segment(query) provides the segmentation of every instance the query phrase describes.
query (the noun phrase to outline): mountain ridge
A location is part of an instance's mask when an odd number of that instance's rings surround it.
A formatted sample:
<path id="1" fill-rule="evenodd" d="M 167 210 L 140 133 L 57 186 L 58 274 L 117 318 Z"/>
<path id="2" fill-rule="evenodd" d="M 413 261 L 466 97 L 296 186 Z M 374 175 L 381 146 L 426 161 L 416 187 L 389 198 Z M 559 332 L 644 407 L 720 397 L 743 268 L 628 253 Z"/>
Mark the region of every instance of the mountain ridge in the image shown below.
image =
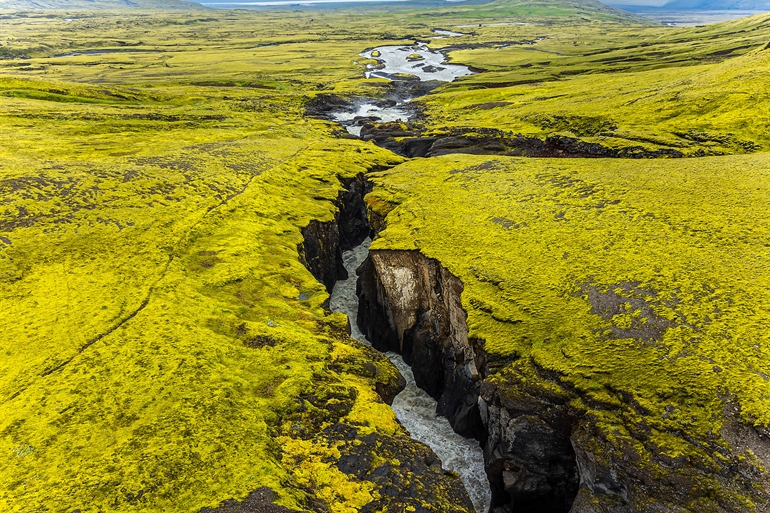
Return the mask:
<path id="1" fill-rule="evenodd" d="M 145 9 L 172 9 L 176 10 L 205 9 L 203 5 L 197 3 L 180 0 L 0 0 L 0 11 L 9 10 L 17 11 L 40 10 L 64 10 L 68 11 L 79 10 L 104 10 Z"/>
<path id="2" fill-rule="evenodd" d="M 751 10 L 763 10 L 770 11 L 770 1 L 766 0 L 674 0 L 662 6 L 661 9 L 668 10 Z"/>

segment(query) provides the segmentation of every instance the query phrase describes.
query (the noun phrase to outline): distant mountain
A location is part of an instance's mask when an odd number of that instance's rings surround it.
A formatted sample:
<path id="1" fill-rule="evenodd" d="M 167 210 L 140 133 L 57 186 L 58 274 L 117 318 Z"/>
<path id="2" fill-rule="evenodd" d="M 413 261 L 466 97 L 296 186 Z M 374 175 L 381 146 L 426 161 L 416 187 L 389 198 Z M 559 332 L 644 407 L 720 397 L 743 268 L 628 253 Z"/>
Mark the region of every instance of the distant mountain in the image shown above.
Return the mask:
<path id="1" fill-rule="evenodd" d="M 90 10 L 121 9 L 188 9 L 203 8 L 200 4 L 175 0 L 0 0 L 0 10 L 15 10 L 19 11 L 38 10 Z"/>
<path id="2" fill-rule="evenodd" d="M 688 10 L 692 9 L 705 10 L 759 10 L 770 11 L 770 0 L 674 0 L 665 4 L 660 8 L 668 10 Z"/>
<path id="3" fill-rule="evenodd" d="M 672 0 L 667 2 L 664 0 L 605 0 L 606 4 L 633 12 L 660 11 L 702 10 L 707 11 L 733 10 L 756 11 L 770 11 L 770 0 Z"/>

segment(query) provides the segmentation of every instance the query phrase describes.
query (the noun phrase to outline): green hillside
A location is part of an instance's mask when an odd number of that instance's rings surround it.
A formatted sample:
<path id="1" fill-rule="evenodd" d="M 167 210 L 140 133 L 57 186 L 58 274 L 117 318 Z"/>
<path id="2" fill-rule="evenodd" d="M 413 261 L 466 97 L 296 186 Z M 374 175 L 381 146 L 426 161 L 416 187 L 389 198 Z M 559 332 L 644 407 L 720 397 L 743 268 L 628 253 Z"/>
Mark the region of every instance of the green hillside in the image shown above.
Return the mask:
<path id="1" fill-rule="evenodd" d="M 490 71 L 465 78 L 426 99 L 428 121 L 424 135 L 451 134 L 474 134 L 480 128 L 498 130 L 502 139 L 505 133 L 544 138 L 564 136 L 604 147 L 610 152 L 625 151 L 630 155 L 665 151 L 687 156 L 740 153 L 749 153 L 767 147 L 768 99 L 766 89 L 770 52 L 765 48 L 770 40 L 770 15 L 761 15 L 711 27 L 662 32 L 652 28 L 622 41 L 623 31 L 603 39 L 589 28 L 583 41 L 572 43 L 570 35 L 540 30 L 541 40 L 532 45 L 516 45 L 500 48 L 481 46 L 451 52 L 454 61 Z M 752 115 L 746 116 L 746 108 L 752 109 Z"/>
<path id="2" fill-rule="evenodd" d="M 143 43 L 124 53 L 1 61 L 0 94 L 0 277 L 3 293 L 0 297 L 0 451 L 6 458 L 0 474 L 0 509 L 9 512 L 50 511 L 197 511 L 256 491 L 292 510 L 353 511 L 372 501 L 389 504 L 383 489 L 394 487 L 423 490 L 400 498 L 402 506 L 431 502 L 449 511 L 466 511 L 464 494 L 456 477 L 429 466 L 430 451 L 410 439 L 376 391 L 396 390 L 397 372 L 384 357 L 347 337 L 345 317 L 323 309 L 328 294 L 298 259 L 301 231 L 312 220 L 333 220 L 340 180 L 402 159 L 371 145 L 331 138 L 328 123 L 303 118 L 305 98 L 318 91 L 318 81 L 339 82 L 360 75 L 350 58 L 362 42 L 348 40 L 337 53 L 324 52 L 325 68 L 317 67 L 323 35 L 279 48 L 266 46 L 255 59 L 254 46 L 282 36 L 298 18 L 271 17 L 271 31 L 252 31 L 257 16 L 247 16 L 237 25 L 179 15 L 129 17 L 112 14 L 70 22 L 54 17 L 4 19 L 4 48 L 27 41 L 94 48 L 111 36 Z M 339 470 L 335 461 L 344 456 L 363 462 L 376 447 L 382 457 L 358 474 Z M 195 33 L 198 26 L 231 38 L 227 43 Z M 375 481 L 366 474 L 378 468 L 388 474 Z M 174 48 L 157 52 L 172 40 Z"/>
<path id="3" fill-rule="evenodd" d="M 198 11 L 181 2 L 120 3 L 137 11 L 114 10 L 104 2 L 0 2 L 0 94 L 0 456 L 0 510 L 11 513 L 307 511 L 325 512 L 466 512 L 472 509 L 458 475 L 444 470 L 431 450 L 411 438 L 386 403 L 399 388 L 400 376 L 385 356 L 349 338 L 346 316 L 328 311 L 328 291 L 307 269 L 303 230 L 339 219 L 342 185 L 363 174 L 370 179 L 369 214 L 381 231 L 372 248 L 419 250 L 462 279 L 469 331 L 490 371 L 479 385 L 508 401 L 555 401 L 568 412 L 574 451 L 593 454 L 604 473 L 592 481 L 580 475 L 583 513 L 615 505 L 643 511 L 760 511 L 770 498 L 767 277 L 770 62 L 770 15 L 686 30 L 655 25 L 595 2 L 502 1 L 427 9 L 409 7 L 303 12 Z M 383 98 L 392 92 L 385 79 L 364 79 L 366 49 L 429 39 L 436 29 L 460 30 L 465 36 L 431 40 L 430 46 L 478 71 L 417 100 L 423 117 L 409 124 L 365 127 L 397 148 L 413 139 L 431 140 L 452 153 L 497 153 L 406 158 L 373 143 L 341 134 L 339 125 L 307 115 L 313 99 Z M 543 142 L 550 136 L 627 157 L 686 156 L 682 159 L 529 159 L 520 141 Z M 487 471 L 511 483 L 512 462 Z M 625 494 L 604 484 L 608 474 L 624 480 Z"/>
<path id="4" fill-rule="evenodd" d="M 767 454 L 734 426 L 737 421 L 750 426 L 768 426 L 767 323 L 768 215 L 766 199 L 770 158 L 766 155 L 675 160 L 529 159 L 454 155 L 406 163 L 374 176 L 375 190 L 368 203 L 386 219 L 386 227 L 371 249 L 419 250 L 425 256 L 437 259 L 464 282 L 463 305 L 468 314 L 469 336 L 483 341 L 483 347 L 500 366 L 487 380 L 511 394 L 513 405 L 525 393 L 566 401 L 579 419 L 572 433 L 591 432 L 587 449 L 608 466 L 614 461 L 632 504 L 637 504 L 646 482 L 659 483 L 658 508 L 675 511 L 754 511 L 768 476 L 727 478 L 730 468 L 745 462 L 766 469 Z M 677 503 L 671 483 L 694 490 L 687 503 Z"/>
<path id="5" fill-rule="evenodd" d="M 181 0 L 3 0 L 0 4 L 0 12 L 5 11 L 69 11 L 73 12 L 82 11 L 102 11 L 132 9 L 154 9 L 171 10 L 182 9 L 186 10 L 193 9 L 204 9 L 200 4 Z"/>

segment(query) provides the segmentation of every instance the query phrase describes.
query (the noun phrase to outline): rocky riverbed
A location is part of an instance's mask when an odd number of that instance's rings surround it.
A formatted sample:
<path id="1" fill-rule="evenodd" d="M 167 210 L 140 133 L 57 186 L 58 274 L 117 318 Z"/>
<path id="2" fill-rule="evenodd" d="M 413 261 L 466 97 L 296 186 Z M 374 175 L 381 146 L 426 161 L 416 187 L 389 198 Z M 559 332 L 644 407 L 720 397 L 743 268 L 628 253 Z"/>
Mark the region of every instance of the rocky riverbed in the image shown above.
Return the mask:
<path id="1" fill-rule="evenodd" d="M 365 73 L 366 78 L 384 78 L 391 81 L 389 92 L 384 99 L 368 98 L 343 98 L 331 95 L 318 95 L 307 107 L 307 114 L 337 122 L 351 135 L 360 136 L 364 127 L 379 124 L 397 122 L 408 122 L 421 117 L 420 108 L 411 101 L 429 92 L 441 84 L 472 73 L 469 67 L 447 63 L 445 54 L 430 48 L 426 44 L 416 42 L 412 44 L 395 46 L 382 46 L 365 51 L 361 55 L 366 58 L 376 60 L 378 64 L 368 64 Z M 439 37 L 456 37 L 464 34 L 441 30 L 435 30 Z"/>

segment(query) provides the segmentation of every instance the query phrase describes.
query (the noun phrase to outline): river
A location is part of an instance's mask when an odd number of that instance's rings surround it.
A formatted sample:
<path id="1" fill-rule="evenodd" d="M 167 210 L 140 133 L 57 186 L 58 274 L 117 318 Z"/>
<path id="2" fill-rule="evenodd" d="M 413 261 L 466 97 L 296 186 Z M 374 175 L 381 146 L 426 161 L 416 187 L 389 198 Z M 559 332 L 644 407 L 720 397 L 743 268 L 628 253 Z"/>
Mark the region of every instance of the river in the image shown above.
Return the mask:
<path id="1" fill-rule="evenodd" d="M 439 457 L 444 469 L 455 471 L 461 478 L 477 512 L 484 513 L 489 510 L 491 499 L 491 491 L 484 468 L 483 453 L 482 449 L 476 440 L 465 438 L 455 433 L 447 419 L 436 415 L 436 401 L 424 391 L 417 387 L 410 367 L 404 362 L 401 356 L 395 353 L 385 354 L 399 370 L 407 382 L 406 388 L 394 399 L 392 406 L 399 421 L 409 432 L 413 438 L 428 445 Z M 368 255 L 370 240 L 368 239 L 356 248 L 343 254 L 344 265 L 350 277 L 346 280 L 340 280 L 336 283 L 331 295 L 330 304 L 332 310 L 344 313 L 349 316 L 351 327 L 351 337 L 367 345 L 371 345 L 357 327 L 358 299 L 356 295 L 356 270 Z"/>
<path id="2" fill-rule="evenodd" d="M 364 51 L 360 55 L 368 59 L 376 60 L 377 64 L 368 64 L 365 73 L 366 78 L 380 78 L 401 83 L 420 82 L 431 82 L 437 85 L 443 82 L 450 82 L 460 77 L 473 74 L 467 66 L 446 63 L 446 56 L 438 50 L 433 50 L 423 43 L 383 46 Z M 339 123 L 351 134 L 360 136 L 362 126 L 367 123 L 381 123 L 397 121 L 409 121 L 416 117 L 416 110 L 409 104 L 418 94 L 399 94 L 394 99 L 382 100 L 367 98 L 353 98 L 350 107 L 331 113 L 331 119 Z M 467 34 L 436 29 L 437 37 L 461 37 Z M 415 88 L 423 94 L 429 89 Z"/>

